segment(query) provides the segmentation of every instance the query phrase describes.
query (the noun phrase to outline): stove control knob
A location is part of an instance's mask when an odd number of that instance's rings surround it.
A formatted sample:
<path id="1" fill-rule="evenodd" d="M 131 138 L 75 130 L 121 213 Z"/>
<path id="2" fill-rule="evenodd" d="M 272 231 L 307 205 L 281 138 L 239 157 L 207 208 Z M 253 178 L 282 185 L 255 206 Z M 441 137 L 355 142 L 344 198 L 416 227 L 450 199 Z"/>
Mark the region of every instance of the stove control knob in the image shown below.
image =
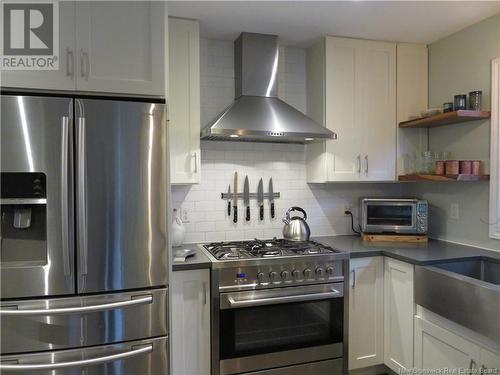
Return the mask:
<path id="1" fill-rule="evenodd" d="M 323 268 L 319 267 L 317 268 L 316 269 L 316 274 L 318 277 L 322 277 L 324 272 Z"/>
<path id="2" fill-rule="evenodd" d="M 269 276 L 271 281 L 275 281 L 278 275 L 277 272 L 272 271 L 272 272 L 269 273 Z"/>
<path id="3" fill-rule="evenodd" d="M 264 279 L 264 275 L 265 276 L 263 272 L 259 272 L 257 275 L 257 279 L 259 283 L 262 283 Z"/>
<path id="4" fill-rule="evenodd" d="M 303 274 L 305 278 L 309 278 L 311 275 L 311 270 L 309 268 L 305 268 L 307 269 L 304 269 Z"/>
<path id="5" fill-rule="evenodd" d="M 296 279 L 298 279 L 300 276 L 300 271 L 295 269 L 295 270 L 292 271 L 292 277 Z"/>
<path id="6" fill-rule="evenodd" d="M 290 273 L 287 271 L 285 270 L 281 272 L 281 277 L 283 280 L 287 280 L 289 277 Z"/>
<path id="7" fill-rule="evenodd" d="M 327 267 L 326 271 L 329 276 L 333 276 L 334 272 L 334 271 L 333 267 Z"/>

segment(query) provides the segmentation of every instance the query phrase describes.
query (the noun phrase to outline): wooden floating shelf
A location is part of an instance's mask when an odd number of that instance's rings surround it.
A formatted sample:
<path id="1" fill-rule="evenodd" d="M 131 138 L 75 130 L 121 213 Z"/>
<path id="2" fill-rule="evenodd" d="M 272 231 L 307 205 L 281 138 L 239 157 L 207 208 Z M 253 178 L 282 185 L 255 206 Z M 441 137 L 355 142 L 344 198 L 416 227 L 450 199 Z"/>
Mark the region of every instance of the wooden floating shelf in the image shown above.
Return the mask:
<path id="1" fill-rule="evenodd" d="M 428 117 L 420 118 L 399 123 L 399 128 L 429 128 L 453 124 L 490 118 L 492 112 L 486 111 L 460 110 L 456 111 L 444 113 Z"/>
<path id="2" fill-rule="evenodd" d="M 399 181 L 431 181 L 444 182 L 467 181 L 480 181 L 489 180 L 490 176 L 488 175 L 471 175 L 467 174 L 451 175 L 445 175 L 423 174 L 414 174 L 410 175 L 400 175 L 398 178 Z"/>

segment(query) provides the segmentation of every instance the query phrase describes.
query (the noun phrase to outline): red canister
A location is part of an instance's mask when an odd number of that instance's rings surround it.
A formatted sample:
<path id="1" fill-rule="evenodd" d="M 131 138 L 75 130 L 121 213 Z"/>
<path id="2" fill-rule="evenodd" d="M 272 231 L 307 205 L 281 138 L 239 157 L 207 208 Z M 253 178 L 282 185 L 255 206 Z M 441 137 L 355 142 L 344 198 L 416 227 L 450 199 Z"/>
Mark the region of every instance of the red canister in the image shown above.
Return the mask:
<path id="1" fill-rule="evenodd" d="M 470 160 L 461 160 L 459 163 L 459 168 L 460 174 L 472 174 L 472 161 Z"/>
<path id="2" fill-rule="evenodd" d="M 481 175 L 481 161 L 477 160 L 473 160 L 475 161 L 472 161 L 472 174 L 477 176 Z"/>
<path id="3" fill-rule="evenodd" d="M 445 163 L 445 169 L 446 175 L 458 175 L 459 173 L 459 161 L 457 160 L 447 160 Z"/>
<path id="4" fill-rule="evenodd" d="M 445 173 L 445 162 L 440 160 L 439 160 L 435 162 L 435 175 L 444 175 Z"/>

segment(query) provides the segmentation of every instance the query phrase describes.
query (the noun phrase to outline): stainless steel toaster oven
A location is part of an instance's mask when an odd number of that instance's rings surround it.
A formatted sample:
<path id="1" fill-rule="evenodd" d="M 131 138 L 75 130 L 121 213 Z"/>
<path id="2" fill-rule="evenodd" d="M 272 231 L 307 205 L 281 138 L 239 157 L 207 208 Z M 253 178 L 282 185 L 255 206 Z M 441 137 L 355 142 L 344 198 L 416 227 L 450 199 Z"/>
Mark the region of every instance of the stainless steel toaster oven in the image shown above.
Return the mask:
<path id="1" fill-rule="evenodd" d="M 361 200 L 360 213 L 361 211 L 360 222 L 361 229 L 363 233 L 385 233 L 408 234 L 426 234 L 428 229 L 428 204 L 427 200 L 411 199 L 365 198 Z"/>

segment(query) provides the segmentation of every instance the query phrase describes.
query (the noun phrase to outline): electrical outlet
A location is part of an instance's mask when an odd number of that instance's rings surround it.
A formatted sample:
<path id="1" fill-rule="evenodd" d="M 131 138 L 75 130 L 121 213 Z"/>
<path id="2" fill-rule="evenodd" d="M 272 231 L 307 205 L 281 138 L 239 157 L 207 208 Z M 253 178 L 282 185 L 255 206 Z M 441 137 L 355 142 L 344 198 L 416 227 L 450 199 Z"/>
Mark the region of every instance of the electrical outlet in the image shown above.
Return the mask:
<path id="1" fill-rule="evenodd" d="M 345 204 L 344 208 L 344 216 L 348 216 L 349 215 L 345 214 L 346 211 L 348 211 L 352 212 L 352 205 L 348 204 Z"/>
<path id="2" fill-rule="evenodd" d="M 181 210 L 181 218 L 182 222 L 186 223 L 190 222 L 190 213 L 187 209 L 183 208 Z"/>
<path id="3" fill-rule="evenodd" d="M 452 203 L 450 206 L 450 219 L 457 220 L 461 219 L 460 218 L 459 208 L 459 204 L 457 203 Z"/>

